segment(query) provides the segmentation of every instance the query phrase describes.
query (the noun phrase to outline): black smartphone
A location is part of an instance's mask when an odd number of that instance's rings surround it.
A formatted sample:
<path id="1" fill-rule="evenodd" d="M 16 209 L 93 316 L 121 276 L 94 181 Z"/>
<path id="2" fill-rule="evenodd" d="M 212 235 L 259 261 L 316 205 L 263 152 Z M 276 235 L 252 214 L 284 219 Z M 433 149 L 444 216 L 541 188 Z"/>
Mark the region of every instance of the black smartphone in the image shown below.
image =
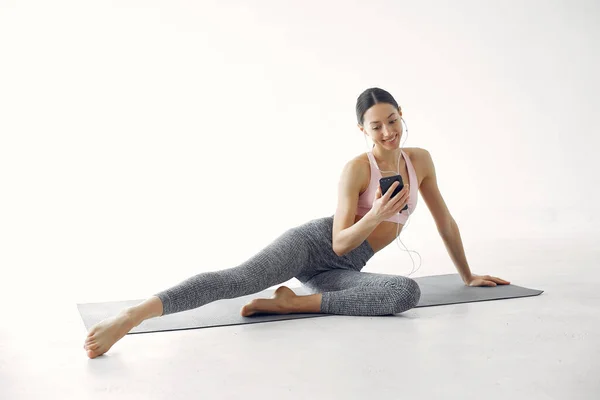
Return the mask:
<path id="1" fill-rule="evenodd" d="M 388 177 L 384 177 L 379 180 L 382 193 L 383 196 L 394 182 L 398 180 L 399 184 L 396 188 L 392 194 L 391 199 L 396 195 L 404 188 L 403 180 L 400 174 Z M 401 210 L 403 211 L 407 209 L 409 205 L 407 205 Z"/>

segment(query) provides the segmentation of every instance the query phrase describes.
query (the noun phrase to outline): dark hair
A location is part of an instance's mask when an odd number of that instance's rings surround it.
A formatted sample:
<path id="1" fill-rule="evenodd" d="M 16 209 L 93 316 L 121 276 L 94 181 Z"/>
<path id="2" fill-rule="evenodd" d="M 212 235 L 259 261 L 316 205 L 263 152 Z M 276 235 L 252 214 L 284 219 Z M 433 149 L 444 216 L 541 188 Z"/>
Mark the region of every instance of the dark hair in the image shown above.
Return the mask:
<path id="1" fill-rule="evenodd" d="M 388 103 L 392 105 L 397 109 L 400 107 L 392 95 L 388 92 L 382 89 L 378 88 L 370 88 L 361 93 L 357 100 L 356 106 L 356 110 L 357 120 L 360 125 L 363 125 L 365 112 L 374 105 L 380 103 Z"/>

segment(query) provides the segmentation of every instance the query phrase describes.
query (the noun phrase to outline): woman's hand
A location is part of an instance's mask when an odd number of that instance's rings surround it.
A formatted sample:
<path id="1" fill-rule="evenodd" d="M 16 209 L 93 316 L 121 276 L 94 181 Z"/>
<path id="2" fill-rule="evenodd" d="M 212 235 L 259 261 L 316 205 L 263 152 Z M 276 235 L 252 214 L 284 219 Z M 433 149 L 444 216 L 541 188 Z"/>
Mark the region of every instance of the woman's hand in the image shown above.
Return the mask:
<path id="1" fill-rule="evenodd" d="M 465 284 L 468 286 L 489 286 L 493 287 L 498 285 L 496 284 L 505 285 L 511 284 L 510 282 L 499 278 L 488 275 L 479 276 L 479 275 L 472 274 L 469 279 L 465 280 Z"/>
<path id="2" fill-rule="evenodd" d="M 399 213 L 405 206 L 407 204 L 410 192 L 409 184 L 404 185 L 403 189 L 392 198 L 390 198 L 395 189 L 399 185 L 399 181 L 395 181 L 382 197 L 381 186 L 378 186 L 371 211 L 373 212 L 378 221 L 383 221 Z"/>

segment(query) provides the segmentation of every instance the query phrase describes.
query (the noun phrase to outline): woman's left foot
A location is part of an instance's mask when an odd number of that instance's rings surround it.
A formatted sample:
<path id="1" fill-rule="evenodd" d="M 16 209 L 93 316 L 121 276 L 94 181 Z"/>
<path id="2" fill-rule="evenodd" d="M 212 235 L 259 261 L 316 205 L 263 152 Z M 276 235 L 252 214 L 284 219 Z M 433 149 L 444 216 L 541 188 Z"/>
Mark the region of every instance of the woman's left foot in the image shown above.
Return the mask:
<path id="1" fill-rule="evenodd" d="M 257 313 L 276 314 L 288 314 L 294 311 L 293 310 L 294 300 L 297 296 L 292 290 L 285 286 L 280 286 L 274 293 L 273 299 L 255 299 L 241 309 L 241 316 L 247 317 Z"/>

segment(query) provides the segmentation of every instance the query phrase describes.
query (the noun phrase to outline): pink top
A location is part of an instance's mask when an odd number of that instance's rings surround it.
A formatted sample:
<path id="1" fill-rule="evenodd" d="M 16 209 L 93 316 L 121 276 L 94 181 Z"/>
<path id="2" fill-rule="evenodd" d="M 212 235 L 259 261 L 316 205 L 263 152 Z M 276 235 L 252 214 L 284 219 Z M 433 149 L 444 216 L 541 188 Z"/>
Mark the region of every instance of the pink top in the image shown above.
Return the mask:
<path id="1" fill-rule="evenodd" d="M 371 170 L 370 182 L 367 188 L 359 197 L 356 214 L 362 216 L 369 212 L 375 199 L 375 193 L 379 184 L 379 180 L 382 176 L 372 152 L 368 152 L 367 155 L 370 161 Z M 401 149 L 401 154 L 405 160 L 409 176 L 410 192 L 408 202 L 408 209 L 400 212 L 400 213 L 385 220 L 386 221 L 405 224 L 409 215 L 413 213 L 417 203 L 418 193 L 418 183 L 416 173 L 409 157 Z"/>

